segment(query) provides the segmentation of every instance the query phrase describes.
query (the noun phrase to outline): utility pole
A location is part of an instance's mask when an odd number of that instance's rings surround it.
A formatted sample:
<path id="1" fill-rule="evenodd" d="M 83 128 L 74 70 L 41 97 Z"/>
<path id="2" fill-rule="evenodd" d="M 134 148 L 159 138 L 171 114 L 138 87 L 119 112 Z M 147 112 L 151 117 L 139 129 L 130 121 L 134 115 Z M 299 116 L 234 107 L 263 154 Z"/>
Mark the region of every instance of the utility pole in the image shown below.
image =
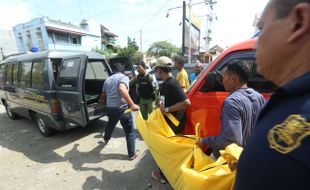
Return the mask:
<path id="1" fill-rule="evenodd" d="M 205 0 L 205 4 L 206 4 L 208 9 L 207 12 L 208 13 L 207 16 L 207 20 L 206 35 L 205 40 L 206 42 L 205 47 L 206 45 L 206 51 L 209 52 L 210 41 L 212 40 L 211 35 L 212 30 L 211 27 L 213 20 L 213 18 L 214 14 L 212 13 L 213 7 L 213 5 L 217 3 L 216 1 L 210 0 Z M 215 18 L 217 19 L 216 16 Z"/>
<path id="2" fill-rule="evenodd" d="M 192 0 L 189 0 L 189 29 L 188 36 L 189 34 L 188 39 L 189 40 L 188 43 L 189 41 L 188 48 L 188 52 L 189 50 L 188 55 L 188 63 L 191 64 L 191 52 L 192 54 L 191 49 L 191 24 L 192 26 L 191 21 L 191 14 Z"/>

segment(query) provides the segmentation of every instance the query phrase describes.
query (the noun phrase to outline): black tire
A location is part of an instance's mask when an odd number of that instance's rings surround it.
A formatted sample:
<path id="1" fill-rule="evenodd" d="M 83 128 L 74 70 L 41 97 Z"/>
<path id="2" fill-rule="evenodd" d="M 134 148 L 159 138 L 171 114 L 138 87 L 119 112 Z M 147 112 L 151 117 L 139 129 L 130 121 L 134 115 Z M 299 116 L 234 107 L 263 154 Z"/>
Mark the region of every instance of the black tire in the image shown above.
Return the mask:
<path id="1" fill-rule="evenodd" d="M 35 114 L 35 121 L 39 131 L 43 136 L 47 137 L 51 136 L 54 132 L 55 130 L 49 127 L 48 126 L 44 120 L 40 115 L 41 114 Z"/>
<path id="2" fill-rule="evenodd" d="M 13 112 L 9 105 L 8 105 L 6 101 L 4 104 L 6 111 L 7 114 L 10 119 L 15 120 L 19 118 L 19 115 Z"/>

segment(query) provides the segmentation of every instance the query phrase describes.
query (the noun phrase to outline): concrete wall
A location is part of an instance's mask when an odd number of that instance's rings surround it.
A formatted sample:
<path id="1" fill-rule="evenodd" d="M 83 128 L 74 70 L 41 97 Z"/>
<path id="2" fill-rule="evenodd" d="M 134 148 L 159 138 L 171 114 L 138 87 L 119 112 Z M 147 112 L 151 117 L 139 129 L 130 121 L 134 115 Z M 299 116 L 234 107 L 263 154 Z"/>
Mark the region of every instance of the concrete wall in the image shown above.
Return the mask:
<path id="1" fill-rule="evenodd" d="M 15 38 L 13 32 L 14 31 L 6 30 L 1 30 L 0 33 L 0 61 L 4 59 L 3 58 L 2 53 L 5 56 L 18 52 L 16 45 Z"/>
<path id="2" fill-rule="evenodd" d="M 30 51 L 32 47 L 34 47 L 38 48 L 42 51 L 47 50 L 48 48 L 48 37 L 47 32 L 45 26 L 45 22 L 44 17 L 39 17 L 41 18 L 36 18 L 26 23 L 16 25 L 13 29 L 17 46 L 18 51 L 22 52 L 23 51 Z M 42 41 L 40 46 L 39 42 L 40 44 L 37 34 L 38 29 L 40 29 L 42 36 Z M 27 36 L 29 30 L 31 37 L 31 41 L 30 41 Z M 20 36 L 22 37 L 22 41 L 20 40 Z"/>

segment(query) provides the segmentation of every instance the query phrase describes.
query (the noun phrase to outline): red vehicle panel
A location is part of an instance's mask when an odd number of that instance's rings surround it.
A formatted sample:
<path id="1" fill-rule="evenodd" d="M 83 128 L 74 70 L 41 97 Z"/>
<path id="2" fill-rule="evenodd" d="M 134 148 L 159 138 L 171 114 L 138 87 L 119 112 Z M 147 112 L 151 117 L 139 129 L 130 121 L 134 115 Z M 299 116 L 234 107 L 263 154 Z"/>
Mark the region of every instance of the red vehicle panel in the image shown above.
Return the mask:
<path id="1" fill-rule="evenodd" d="M 195 125 L 200 122 L 201 126 L 201 137 L 214 136 L 219 135 L 220 129 L 220 117 L 222 105 L 225 99 L 229 94 L 226 90 L 212 91 L 205 90 L 205 87 L 208 86 L 208 81 L 205 79 L 210 72 L 219 71 L 224 68 L 227 63 L 236 59 L 242 60 L 247 62 L 251 68 L 251 73 L 249 81 L 248 86 L 253 88 L 262 93 L 265 98 L 268 98 L 270 94 L 274 89 L 275 87 L 272 83 L 256 73 L 256 64 L 255 53 L 253 49 L 256 39 L 250 39 L 250 40 L 240 43 L 231 47 L 226 50 L 207 68 L 200 75 L 195 83 L 191 87 L 187 92 L 188 97 L 191 102 L 191 106 L 187 109 L 186 114 L 186 126 L 184 134 L 195 134 Z"/>

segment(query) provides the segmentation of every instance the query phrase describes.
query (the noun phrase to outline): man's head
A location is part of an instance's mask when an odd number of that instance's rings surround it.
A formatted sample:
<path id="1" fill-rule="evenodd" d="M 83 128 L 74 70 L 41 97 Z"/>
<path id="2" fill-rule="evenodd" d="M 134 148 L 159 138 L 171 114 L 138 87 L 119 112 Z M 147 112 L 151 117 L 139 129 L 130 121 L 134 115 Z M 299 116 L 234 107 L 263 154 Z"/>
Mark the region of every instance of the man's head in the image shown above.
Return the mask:
<path id="1" fill-rule="evenodd" d="M 230 63 L 227 66 L 224 70 L 223 77 L 223 84 L 226 91 L 231 92 L 232 92 L 238 89 L 239 88 L 246 86 L 248 80 L 250 71 L 248 64 L 245 63 L 241 61 L 237 60 Z"/>
<path id="2" fill-rule="evenodd" d="M 135 64 L 137 65 L 137 70 L 139 74 L 140 75 L 144 75 L 146 72 L 146 63 L 145 65 L 144 61 L 139 61 Z"/>
<path id="3" fill-rule="evenodd" d="M 164 56 L 160 57 L 159 57 L 156 63 L 155 68 L 158 75 L 161 79 L 165 80 L 167 76 L 171 73 L 172 60 L 168 57 Z"/>
<path id="4" fill-rule="evenodd" d="M 114 73 L 124 73 L 125 69 L 124 65 L 122 63 L 118 62 L 112 65 L 112 69 Z"/>
<path id="5" fill-rule="evenodd" d="M 175 66 L 179 72 L 183 67 L 185 62 L 185 59 L 181 56 L 177 56 L 175 59 Z"/>
<path id="6" fill-rule="evenodd" d="M 194 68 L 196 76 L 198 76 L 202 70 L 203 70 L 202 65 L 199 61 L 198 64 L 197 62 Z"/>
<path id="7" fill-rule="evenodd" d="M 255 46 L 256 50 L 257 64 L 257 72 L 263 75 L 268 79 L 275 83 L 276 85 L 281 86 L 285 84 L 289 81 L 305 73 L 310 71 L 310 66 L 309 62 L 310 58 L 309 50 L 310 46 L 310 0 L 270 0 L 265 9 L 260 20 L 257 25 L 261 32 Z"/>

